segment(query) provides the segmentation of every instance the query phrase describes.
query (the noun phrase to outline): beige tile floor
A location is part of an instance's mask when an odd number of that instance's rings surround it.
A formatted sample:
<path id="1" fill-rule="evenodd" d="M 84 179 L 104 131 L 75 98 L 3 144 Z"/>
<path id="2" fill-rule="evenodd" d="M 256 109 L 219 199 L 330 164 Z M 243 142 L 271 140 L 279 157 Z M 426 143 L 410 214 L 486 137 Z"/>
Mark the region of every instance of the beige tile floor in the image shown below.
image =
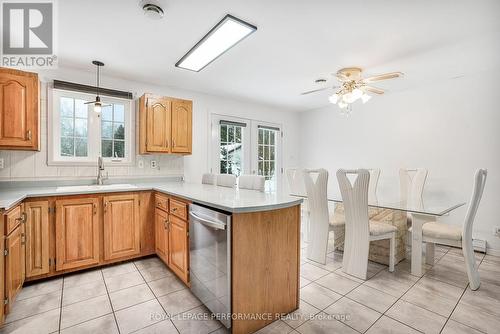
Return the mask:
<path id="1" fill-rule="evenodd" d="M 461 250 L 437 246 L 435 264 L 426 267 L 422 277 L 416 277 L 409 274 L 410 262 L 406 260 L 398 264 L 394 273 L 389 273 L 386 266 L 370 263 L 368 281 L 361 281 L 342 272 L 342 253 L 330 252 L 326 266 L 306 260 L 304 243 L 303 246 L 301 268 L 301 295 L 300 308 L 291 315 L 275 322 L 263 329 L 259 333 L 460 333 L 498 333 L 500 326 L 500 258 L 476 254 L 482 279 L 482 286 L 477 292 L 469 289 Z M 192 320 L 194 314 L 209 317 L 209 313 L 195 296 L 155 257 L 151 257 L 32 284 L 23 288 L 0 333 L 166 333 L 221 334 L 227 332 L 218 321 L 210 319 Z"/>

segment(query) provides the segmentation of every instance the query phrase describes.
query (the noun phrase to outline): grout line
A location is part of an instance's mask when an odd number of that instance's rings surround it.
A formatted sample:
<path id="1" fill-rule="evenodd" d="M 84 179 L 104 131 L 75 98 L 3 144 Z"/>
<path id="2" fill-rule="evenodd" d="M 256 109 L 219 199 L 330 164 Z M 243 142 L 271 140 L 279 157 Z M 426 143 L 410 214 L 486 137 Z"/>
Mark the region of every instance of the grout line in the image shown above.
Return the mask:
<path id="1" fill-rule="evenodd" d="M 121 333 L 120 328 L 118 324 L 116 316 L 113 305 L 110 298 L 108 289 L 105 278 L 104 277 L 103 271 L 101 269 L 101 274 L 105 287 L 108 299 L 112 312 L 118 332 L 119 333 Z"/>
<path id="2" fill-rule="evenodd" d="M 58 327 L 58 332 L 59 334 L 61 330 L 62 314 L 62 308 L 64 293 L 64 286 L 65 276 L 63 276 L 62 279 L 61 297 L 60 306 L 59 310 L 60 310 L 59 320 Z"/>
<path id="3" fill-rule="evenodd" d="M 165 313 L 168 318 L 169 316 L 168 320 L 174 327 L 176 331 L 180 334 L 180 332 L 176 325 L 174 323 L 170 318 L 168 313 L 160 302 L 158 298 L 149 285 L 149 282 L 146 282 L 146 281 L 142 273 L 135 263 L 134 261 L 134 265 L 145 282 L 146 285 L 149 289 L 153 295 L 155 300 L 156 300 L 162 309 Z M 151 326 L 144 327 L 146 328 L 154 325 L 158 323 L 160 322 L 158 322 L 153 324 L 149 325 Z M 152 282 L 156 280 L 151 281 Z"/>

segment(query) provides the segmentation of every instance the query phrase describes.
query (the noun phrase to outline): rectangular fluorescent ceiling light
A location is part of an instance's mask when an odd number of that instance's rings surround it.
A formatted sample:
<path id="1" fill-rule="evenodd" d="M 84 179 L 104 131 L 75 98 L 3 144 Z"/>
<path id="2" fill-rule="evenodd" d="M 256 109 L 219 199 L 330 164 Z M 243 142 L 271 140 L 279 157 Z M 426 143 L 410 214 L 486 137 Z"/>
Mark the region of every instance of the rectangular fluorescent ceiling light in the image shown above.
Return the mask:
<path id="1" fill-rule="evenodd" d="M 257 30 L 257 27 L 250 24 L 233 16 L 228 14 L 215 26 L 185 55 L 174 65 L 177 67 L 198 72 L 208 65 L 242 40 Z"/>

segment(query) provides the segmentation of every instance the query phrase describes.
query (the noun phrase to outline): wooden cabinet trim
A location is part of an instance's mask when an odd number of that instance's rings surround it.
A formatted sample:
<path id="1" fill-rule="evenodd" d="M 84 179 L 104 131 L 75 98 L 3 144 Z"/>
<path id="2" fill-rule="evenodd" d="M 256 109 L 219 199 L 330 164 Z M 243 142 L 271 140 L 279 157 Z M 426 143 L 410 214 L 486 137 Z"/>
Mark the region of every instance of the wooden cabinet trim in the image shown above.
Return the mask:
<path id="1" fill-rule="evenodd" d="M 170 214 L 175 216 L 181 219 L 186 220 L 188 219 L 187 214 L 187 210 L 188 204 L 184 202 L 171 198 L 170 201 L 169 208 L 170 206 L 169 212 Z"/>

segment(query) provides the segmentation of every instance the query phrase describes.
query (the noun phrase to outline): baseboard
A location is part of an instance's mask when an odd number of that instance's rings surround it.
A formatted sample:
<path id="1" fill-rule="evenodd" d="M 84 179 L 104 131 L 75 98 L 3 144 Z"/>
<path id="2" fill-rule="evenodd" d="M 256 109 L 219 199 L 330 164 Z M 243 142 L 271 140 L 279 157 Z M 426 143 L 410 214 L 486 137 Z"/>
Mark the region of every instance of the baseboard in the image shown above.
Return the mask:
<path id="1" fill-rule="evenodd" d="M 486 253 L 486 254 L 494 256 L 496 256 L 500 257 L 500 249 L 487 248 Z"/>

